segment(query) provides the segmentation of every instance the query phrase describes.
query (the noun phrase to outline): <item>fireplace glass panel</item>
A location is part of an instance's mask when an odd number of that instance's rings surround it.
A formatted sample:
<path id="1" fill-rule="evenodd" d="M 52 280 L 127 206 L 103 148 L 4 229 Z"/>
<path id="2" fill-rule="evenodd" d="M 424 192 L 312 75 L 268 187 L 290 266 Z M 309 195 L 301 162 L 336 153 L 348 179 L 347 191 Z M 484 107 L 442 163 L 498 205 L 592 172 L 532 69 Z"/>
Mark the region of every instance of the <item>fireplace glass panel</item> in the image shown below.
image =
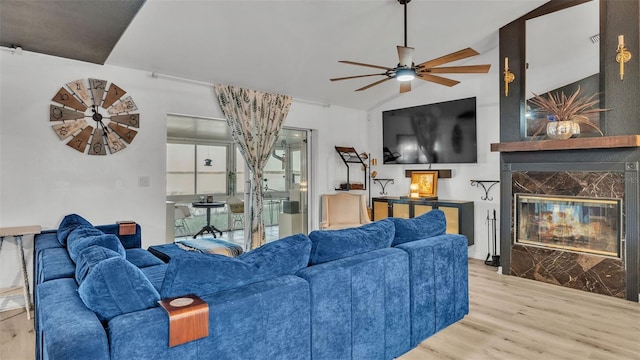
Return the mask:
<path id="1" fill-rule="evenodd" d="M 621 199 L 588 198 L 524 194 L 515 194 L 516 225 L 515 242 L 523 244 L 529 244 L 552 248 L 559 248 L 574 251 L 620 257 Z"/>

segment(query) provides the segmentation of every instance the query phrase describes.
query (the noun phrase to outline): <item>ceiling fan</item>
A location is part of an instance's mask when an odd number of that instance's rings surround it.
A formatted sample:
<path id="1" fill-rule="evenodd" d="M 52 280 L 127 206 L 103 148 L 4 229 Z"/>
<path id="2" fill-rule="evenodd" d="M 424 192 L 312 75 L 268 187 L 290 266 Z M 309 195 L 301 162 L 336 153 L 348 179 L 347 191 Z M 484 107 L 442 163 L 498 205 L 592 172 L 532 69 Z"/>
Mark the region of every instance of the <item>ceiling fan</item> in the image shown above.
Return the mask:
<path id="1" fill-rule="evenodd" d="M 397 46 L 399 61 L 396 67 L 388 67 L 356 62 L 343 60 L 338 62 L 342 63 L 385 70 L 381 73 L 332 78 L 330 80 L 335 81 L 374 76 L 385 76 L 385 78 L 377 81 L 355 90 L 356 91 L 362 91 L 394 78 L 400 82 L 400 93 L 411 91 L 411 80 L 418 78 L 424 80 L 451 87 L 459 83 L 458 81 L 439 76 L 432 74 L 463 73 L 487 73 L 490 68 L 491 64 L 463 66 L 435 67 L 443 64 L 478 55 L 480 54 L 471 48 L 467 48 L 444 56 L 421 63 L 416 65 L 413 61 L 414 47 L 407 47 L 407 4 L 412 0 L 398 0 L 399 3 L 404 6 L 404 46 Z"/>

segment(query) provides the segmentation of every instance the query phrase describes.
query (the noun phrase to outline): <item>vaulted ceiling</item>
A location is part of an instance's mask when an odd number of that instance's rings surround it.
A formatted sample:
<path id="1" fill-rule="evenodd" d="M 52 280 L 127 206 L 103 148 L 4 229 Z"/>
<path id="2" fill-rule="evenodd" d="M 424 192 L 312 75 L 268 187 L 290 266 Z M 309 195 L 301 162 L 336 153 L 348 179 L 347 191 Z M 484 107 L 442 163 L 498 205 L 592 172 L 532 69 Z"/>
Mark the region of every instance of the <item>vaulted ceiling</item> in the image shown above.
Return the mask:
<path id="1" fill-rule="evenodd" d="M 361 109 L 369 109 L 398 95 L 398 83 L 390 81 L 361 92 L 353 91 L 377 79 L 369 78 L 331 82 L 329 78 L 378 72 L 369 68 L 337 63 L 344 60 L 394 67 L 398 63 L 395 45 L 403 45 L 403 7 L 396 0 L 288 1 L 264 0 L 242 1 L 203 0 L 193 1 L 164 0 L 134 1 L 101 0 L 85 1 L 53 0 L 45 1 L 5 1 L 0 2 L 0 46 L 20 46 L 25 50 L 136 69 L 206 82 L 231 84 L 263 91 L 282 93 L 300 99 Z M 497 46 L 497 32 L 500 27 L 546 2 L 542 0 L 413 0 L 408 5 L 408 45 L 415 48 L 414 62 L 422 62 L 468 47 L 483 53 Z M 443 86 L 414 79 L 412 88 L 425 87 L 435 92 L 443 91 Z M 497 59 L 481 59 L 472 57 L 450 65 L 467 65 L 490 62 L 497 63 Z M 477 76 L 492 76 L 488 74 L 454 75 L 448 77 L 461 81 Z M 65 28 L 65 34 L 56 33 Z"/>

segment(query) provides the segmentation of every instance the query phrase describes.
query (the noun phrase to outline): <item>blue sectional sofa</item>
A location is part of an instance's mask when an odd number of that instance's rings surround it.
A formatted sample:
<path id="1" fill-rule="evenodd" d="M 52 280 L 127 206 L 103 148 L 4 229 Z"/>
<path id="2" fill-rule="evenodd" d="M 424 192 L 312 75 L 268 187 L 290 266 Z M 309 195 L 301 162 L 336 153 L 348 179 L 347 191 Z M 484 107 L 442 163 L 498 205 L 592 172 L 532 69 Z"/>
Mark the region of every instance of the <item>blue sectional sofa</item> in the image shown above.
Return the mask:
<path id="1" fill-rule="evenodd" d="M 117 225 L 94 226 L 78 215 L 67 215 L 57 230 L 46 231 L 35 238 L 36 359 L 228 359 L 392 359 L 402 355 L 439 330 L 463 318 L 468 311 L 467 240 L 463 235 L 447 235 L 444 214 L 438 209 L 412 219 L 386 219 L 350 229 L 312 231 L 309 236 L 298 234 L 275 241 L 234 258 L 185 251 L 165 263 L 141 248 L 141 228 L 137 226 L 135 235 L 117 236 Z M 208 336 L 169 348 L 169 318 L 158 300 L 195 293 L 209 306 Z"/>

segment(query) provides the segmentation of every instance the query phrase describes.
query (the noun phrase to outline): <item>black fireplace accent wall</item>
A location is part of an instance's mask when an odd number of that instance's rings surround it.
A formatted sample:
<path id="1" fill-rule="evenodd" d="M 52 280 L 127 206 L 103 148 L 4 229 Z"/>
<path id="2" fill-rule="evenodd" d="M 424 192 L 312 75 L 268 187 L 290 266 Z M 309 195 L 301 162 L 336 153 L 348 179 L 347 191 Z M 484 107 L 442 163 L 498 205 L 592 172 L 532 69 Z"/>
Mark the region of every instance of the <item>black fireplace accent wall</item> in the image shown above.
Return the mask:
<path id="1" fill-rule="evenodd" d="M 638 301 L 640 289 L 640 222 L 639 218 L 640 188 L 638 170 L 640 159 L 640 146 L 589 148 L 573 149 L 571 139 L 567 139 L 563 150 L 534 150 L 504 151 L 500 154 L 501 167 L 500 186 L 501 203 L 500 242 L 502 270 L 503 274 L 519 273 L 518 276 L 530 273 L 526 266 L 515 269 L 510 262 L 512 253 L 535 259 L 557 255 L 556 259 L 566 264 L 570 261 L 584 265 L 583 282 L 591 284 L 590 271 L 607 271 L 610 276 L 607 282 L 593 287 L 583 286 L 583 290 L 592 291 L 596 288 L 600 288 L 614 296 L 620 296 L 633 301 Z M 529 172 L 533 171 L 566 172 L 571 171 L 612 172 L 623 175 L 623 230 L 622 258 L 617 263 L 613 257 L 607 257 L 607 262 L 594 266 L 587 266 L 582 258 L 574 256 L 575 252 L 562 251 L 558 254 L 532 247 L 524 248 L 519 244 L 514 250 L 511 223 L 513 218 L 512 179 L 514 172 Z M 625 63 L 624 81 L 620 79 L 619 64 L 615 61 L 619 34 L 623 36 L 628 49 L 640 49 L 640 2 L 623 0 L 593 0 L 600 3 L 600 106 L 611 110 L 602 113 L 601 128 L 606 137 L 640 135 L 640 61 Z M 515 79 L 509 86 L 509 94 L 505 97 L 503 72 L 499 70 L 496 76 L 500 86 L 500 142 L 507 143 L 534 141 L 524 136 L 526 73 L 526 19 L 578 3 L 574 1 L 551 0 L 539 8 L 501 28 L 499 32 L 499 59 L 509 58 L 509 70 L 514 73 Z M 566 272 L 571 275 L 565 278 L 548 274 L 541 277 L 550 276 L 547 280 L 561 284 L 570 283 L 576 273 Z M 619 289 L 619 277 L 623 277 L 624 289 Z"/>

